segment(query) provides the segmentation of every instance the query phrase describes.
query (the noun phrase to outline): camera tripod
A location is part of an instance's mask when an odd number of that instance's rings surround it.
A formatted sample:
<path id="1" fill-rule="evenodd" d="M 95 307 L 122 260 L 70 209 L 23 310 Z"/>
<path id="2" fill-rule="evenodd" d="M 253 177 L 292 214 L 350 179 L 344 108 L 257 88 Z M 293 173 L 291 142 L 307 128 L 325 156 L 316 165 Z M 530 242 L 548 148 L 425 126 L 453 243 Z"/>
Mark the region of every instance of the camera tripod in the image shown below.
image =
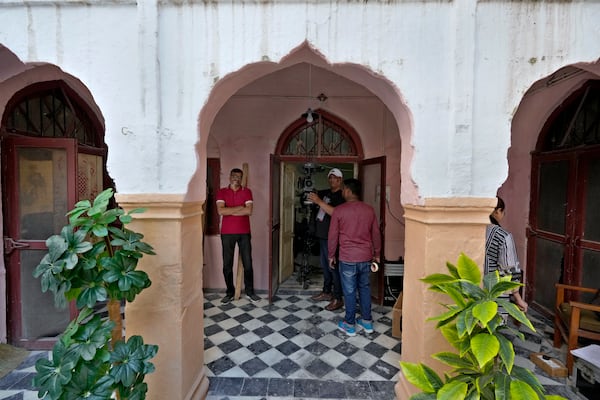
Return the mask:
<path id="1" fill-rule="evenodd" d="M 308 225 L 303 233 L 302 246 L 301 259 L 299 263 L 295 263 L 295 265 L 298 269 L 297 281 L 302 284 L 303 289 L 308 289 L 309 285 L 311 282 L 309 278 L 310 272 L 315 267 L 310 264 L 310 257 L 315 240 L 313 236 L 309 232 Z M 312 208 L 308 207 L 308 216 L 307 220 L 310 221 L 311 213 L 311 209 Z"/>

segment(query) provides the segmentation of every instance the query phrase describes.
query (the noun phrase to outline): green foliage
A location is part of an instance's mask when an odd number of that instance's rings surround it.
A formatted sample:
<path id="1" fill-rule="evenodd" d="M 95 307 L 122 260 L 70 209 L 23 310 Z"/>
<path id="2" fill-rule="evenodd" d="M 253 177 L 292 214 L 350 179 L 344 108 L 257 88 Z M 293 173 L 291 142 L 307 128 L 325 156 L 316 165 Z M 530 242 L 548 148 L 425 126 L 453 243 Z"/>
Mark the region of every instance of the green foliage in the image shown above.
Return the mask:
<path id="1" fill-rule="evenodd" d="M 518 288 L 521 284 L 511 281 L 511 276 L 501 276 L 495 271 L 486 275 L 482 278 L 480 270 L 476 263 L 465 255 L 461 253 L 456 266 L 447 262 L 448 274 L 432 274 L 421 280 L 430 285 L 429 290 L 445 294 L 455 303 L 444 305 L 446 312 L 430 319 L 437 322 L 436 326 L 456 352 L 441 352 L 431 356 L 452 368 L 443 381 L 431 368 L 423 364 L 400 362 L 402 371 L 406 379 L 423 392 L 411 397 L 411 400 L 423 400 L 427 399 L 450 400 L 492 400 L 538 399 L 557 400 L 563 397 L 551 395 L 546 396 L 543 387 L 532 372 L 524 368 L 514 365 L 515 353 L 512 343 L 506 336 L 507 332 L 523 340 L 523 334 L 505 324 L 497 310 L 501 307 L 513 318 L 534 331 L 534 327 L 523 312 L 515 305 L 498 297 L 503 294 Z"/>
<path id="2" fill-rule="evenodd" d="M 154 371 L 154 367 L 150 360 L 157 354 L 158 346 L 144 344 L 141 336 L 132 336 L 127 342 L 120 340 L 113 343 L 110 337 L 116 322 L 94 315 L 93 308 L 98 302 L 127 300 L 132 301 L 144 289 L 150 286 L 151 281 L 145 272 L 136 270 L 137 264 L 144 254 L 154 255 L 152 247 L 142 241 L 143 236 L 124 227 L 133 220 L 131 214 L 143 212 L 140 208 L 127 213 L 122 208 L 108 208 L 113 194 L 112 189 L 107 189 L 98 195 L 92 204 L 87 200 L 78 202 L 69 213 L 69 225 L 63 227 L 59 235 L 54 235 L 47 239 L 48 252 L 34 271 L 34 277 L 41 278 L 42 292 L 53 291 L 56 306 L 63 307 L 74 300 L 79 311 L 77 318 L 70 323 L 54 347 L 51 360 L 39 359 L 36 364 L 36 374 L 32 383 L 38 390 L 39 397 L 51 400 L 88 399 L 110 399 L 115 392 L 120 400 L 145 400 L 147 385 L 143 382 L 145 375 Z"/>

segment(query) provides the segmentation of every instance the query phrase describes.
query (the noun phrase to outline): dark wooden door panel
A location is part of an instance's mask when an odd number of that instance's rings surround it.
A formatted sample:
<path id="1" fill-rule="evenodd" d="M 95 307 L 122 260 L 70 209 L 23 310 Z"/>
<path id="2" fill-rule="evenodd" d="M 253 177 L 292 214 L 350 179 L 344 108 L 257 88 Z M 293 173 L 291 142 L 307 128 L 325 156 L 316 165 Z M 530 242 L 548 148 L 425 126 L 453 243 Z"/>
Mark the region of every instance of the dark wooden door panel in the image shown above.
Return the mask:
<path id="1" fill-rule="evenodd" d="M 59 233 L 62 226 L 68 223 L 66 213 L 76 202 L 76 169 L 77 143 L 75 139 L 25 138 L 10 137 L 3 142 L 4 201 L 5 247 L 7 275 L 9 339 L 13 344 L 33 349 L 51 348 L 55 337 L 63 331 L 72 316 L 71 309 L 55 309 L 53 296 L 50 292 L 42 293 L 39 279 L 33 278 L 33 271 L 47 250 L 45 242 L 49 236 Z"/>

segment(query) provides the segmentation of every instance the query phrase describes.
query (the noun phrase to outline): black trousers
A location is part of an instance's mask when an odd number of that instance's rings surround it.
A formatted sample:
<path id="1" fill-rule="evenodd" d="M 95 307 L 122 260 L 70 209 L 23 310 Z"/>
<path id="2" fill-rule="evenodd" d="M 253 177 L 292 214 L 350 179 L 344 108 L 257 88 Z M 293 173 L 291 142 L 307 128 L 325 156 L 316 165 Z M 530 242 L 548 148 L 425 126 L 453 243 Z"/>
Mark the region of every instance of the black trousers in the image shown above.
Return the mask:
<path id="1" fill-rule="evenodd" d="M 244 282 L 246 294 L 254 294 L 253 279 L 253 272 L 251 252 L 251 234 L 221 234 L 223 261 L 223 273 L 227 289 L 225 293 L 229 296 L 234 296 L 235 290 L 233 275 L 233 261 L 236 242 L 238 246 L 244 270 Z"/>

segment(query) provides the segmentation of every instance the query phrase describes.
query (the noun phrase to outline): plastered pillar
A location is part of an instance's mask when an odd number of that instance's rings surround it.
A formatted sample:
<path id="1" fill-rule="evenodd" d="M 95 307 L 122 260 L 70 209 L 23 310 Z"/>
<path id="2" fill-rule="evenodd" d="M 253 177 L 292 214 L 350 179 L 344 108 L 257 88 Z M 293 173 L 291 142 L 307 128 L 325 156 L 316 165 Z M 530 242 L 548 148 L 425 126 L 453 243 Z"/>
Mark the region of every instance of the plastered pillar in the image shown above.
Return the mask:
<path id="1" fill-rule="evenodd" d="M 152 285 L 140 294 L 133 303 L 127 303 L 125 310 L 126 336 L 141 335 L 146 343 L 159 345 L 158 353 L 152 361 L 157 369 L 145 377 L 149 387 L 147 400 L 183 399 L 204 399 L 208 391 L 208 380 L 204 366 L 204 355 L 202 269 L 203 263 L 202 240 L 202 202 L 184 202 L 183 195 L 148 194 L 138 195 L 118 194 L 116 198 L 120 206 L 127 211 L 136 208 L 146 208 L 146 213 L 134 214 L 134 221 L 127 227 L 144 235 L 144 241 L 153 246 L 156 255 L 143 257 L 138 267 L 149 275 Z"/>
<path id="2" fill-rule="evenodd" d="M 404 205 L 406 225 L 404 287 L 402 314 L 402 351 L 401 360 L 416 363 L 422 362 L 431 367 L 439 374 L 448 369 L 444 365 L 431 359 L 431 354 L 451 349 L 444 338 L 435 328 L 435 322 L 425 320 L 443 312 L 443 308 L 438 304 L 450 301 L 447 297 L 430 291 L 419 279 L 434 273 L 448 273 L 446 266 L 447 261 L 455 264 L 460 253 L 464 253 L 482 266 L 484 258 L 485 236 L 485 228 L 489 221 L 489 215 L 496 203 L 496 198 L 432 198 L 426 200 L 424 206 Z M 401 375 L 395 388 L 397 399 L 405 400 L 419 391 Z"/>

